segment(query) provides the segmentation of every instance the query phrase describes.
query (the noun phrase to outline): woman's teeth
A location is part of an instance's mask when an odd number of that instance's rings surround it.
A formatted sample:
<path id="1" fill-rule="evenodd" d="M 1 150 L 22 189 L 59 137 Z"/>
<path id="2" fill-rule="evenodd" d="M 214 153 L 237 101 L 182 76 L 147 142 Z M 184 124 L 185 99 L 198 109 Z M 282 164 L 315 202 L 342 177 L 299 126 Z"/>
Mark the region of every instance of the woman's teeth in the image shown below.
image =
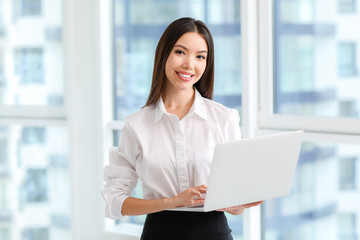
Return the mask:
<path id="1" fill-rule="evenodd" d="M 178 73 L 181 77 L 188 78 L 189 78 L 193 75 L 189 75 Z"/>

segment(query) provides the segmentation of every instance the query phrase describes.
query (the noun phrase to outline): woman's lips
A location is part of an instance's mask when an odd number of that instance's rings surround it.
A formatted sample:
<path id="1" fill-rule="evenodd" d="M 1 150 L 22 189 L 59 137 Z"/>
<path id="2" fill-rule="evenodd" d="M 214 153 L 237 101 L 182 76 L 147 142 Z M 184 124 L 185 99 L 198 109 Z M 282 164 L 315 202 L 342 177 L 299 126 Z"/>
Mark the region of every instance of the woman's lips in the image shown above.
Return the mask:
<path id="1" fill-rule="evenodd" d="M 190 81 L 193 77 L 194 75 L 190 73 L 180 72 L 176 72 L 177 76 L 182 80 L 186 81 Z"/>

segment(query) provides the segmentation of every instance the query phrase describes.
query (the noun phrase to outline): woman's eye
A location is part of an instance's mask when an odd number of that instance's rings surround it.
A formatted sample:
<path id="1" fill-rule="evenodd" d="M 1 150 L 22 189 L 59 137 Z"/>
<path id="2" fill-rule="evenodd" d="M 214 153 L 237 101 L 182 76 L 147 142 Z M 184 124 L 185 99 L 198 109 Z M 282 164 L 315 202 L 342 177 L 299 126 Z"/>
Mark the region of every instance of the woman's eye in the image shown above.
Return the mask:
<path id="1" fill-rule="evenodd" d="M 198 58 L 201 59 L 206 59 L 205 56 L 199 55 Z"/>
<path id="2" fill-rule="evenodd" d="M 180 54 L 184 54 L 184 52 L 180 50 L 176 50 L 175 53 Z"/>

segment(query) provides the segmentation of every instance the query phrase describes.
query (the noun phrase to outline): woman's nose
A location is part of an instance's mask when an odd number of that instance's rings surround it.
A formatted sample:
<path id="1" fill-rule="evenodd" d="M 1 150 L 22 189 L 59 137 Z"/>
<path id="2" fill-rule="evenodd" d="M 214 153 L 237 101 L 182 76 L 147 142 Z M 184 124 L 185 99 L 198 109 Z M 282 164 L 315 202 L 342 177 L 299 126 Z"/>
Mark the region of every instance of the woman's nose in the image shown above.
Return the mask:
<path id="1" fill-rule="evenodd" d="M 194 59 L 193 61 L 192 57 L 189 56 L 185 58 L 183 63 L 183 67 L 186 69 L 193 69 L 194 67 Z"/>

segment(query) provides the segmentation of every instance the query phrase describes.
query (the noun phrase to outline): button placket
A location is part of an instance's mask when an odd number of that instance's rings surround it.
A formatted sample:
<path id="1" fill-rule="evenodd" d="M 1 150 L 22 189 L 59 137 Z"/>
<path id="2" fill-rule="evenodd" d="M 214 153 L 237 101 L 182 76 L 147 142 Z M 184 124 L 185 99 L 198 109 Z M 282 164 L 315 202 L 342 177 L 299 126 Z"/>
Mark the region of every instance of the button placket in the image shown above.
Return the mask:
<path id="1" fill-rule="evenodd" d="M 184 191 L 190 187 L 188 174 L 186 161 L 185 142 L 184 134 L 182 129 L 181 122 L 177 119 L 173 119 L 174 124 L 175 142 L 176 161 L 177 165 L 177 169 L 180 193 Z"/>

